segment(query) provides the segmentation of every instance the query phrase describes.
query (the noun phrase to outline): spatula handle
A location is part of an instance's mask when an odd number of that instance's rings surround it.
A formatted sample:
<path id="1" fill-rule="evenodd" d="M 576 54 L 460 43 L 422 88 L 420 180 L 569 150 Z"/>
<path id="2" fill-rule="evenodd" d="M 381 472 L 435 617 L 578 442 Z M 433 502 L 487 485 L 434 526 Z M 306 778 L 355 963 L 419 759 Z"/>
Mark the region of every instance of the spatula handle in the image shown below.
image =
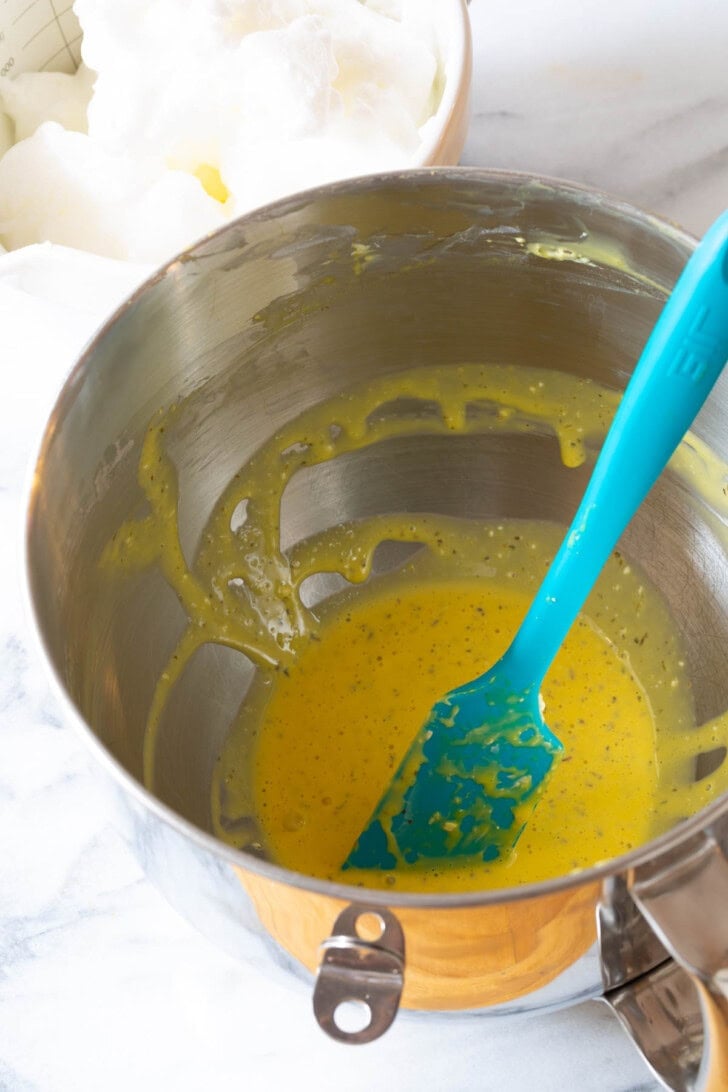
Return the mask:
<path id="1" fill-rule="evenodd" d="M 704 403 L 728 359 L 728 211 L 714 223 L 690 259 L 667 302 L 635 368 L 608 433 L 578 511 L 508 654 L 510 680 L 515 686 L 542 679 L 621 534 L 658 477 Z"/>

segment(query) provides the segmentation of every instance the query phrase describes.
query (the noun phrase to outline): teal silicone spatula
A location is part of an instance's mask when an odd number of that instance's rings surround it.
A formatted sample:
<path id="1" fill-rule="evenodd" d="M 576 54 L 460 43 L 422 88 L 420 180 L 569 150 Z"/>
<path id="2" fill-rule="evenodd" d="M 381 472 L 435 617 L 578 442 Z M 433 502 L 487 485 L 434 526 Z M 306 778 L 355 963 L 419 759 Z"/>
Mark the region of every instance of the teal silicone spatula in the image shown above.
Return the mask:
<path id="1" fill-rule="evenodd" d="M 611 425 L 578 511 L 516 636 L 504 656 L 478 678 L 449 692 L 431 711 L 343 867 L 389 870 L 424 859 L 476 855 L 488 862 L 510 854 L 564 749 L 543 720 L 538 696 L 544 676 L 622 532 L 660 474 L 711 391 L 728 358 L 728 213 L 724 213 L 707 233 L 681 275 L 645 347 Z"/>

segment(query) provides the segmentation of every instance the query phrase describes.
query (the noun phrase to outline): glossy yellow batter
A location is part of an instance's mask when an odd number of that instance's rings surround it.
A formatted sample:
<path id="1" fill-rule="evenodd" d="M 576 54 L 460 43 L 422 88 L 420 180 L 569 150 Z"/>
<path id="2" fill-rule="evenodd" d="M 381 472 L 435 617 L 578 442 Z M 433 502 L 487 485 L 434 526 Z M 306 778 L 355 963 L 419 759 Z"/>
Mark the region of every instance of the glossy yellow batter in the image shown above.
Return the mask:
<path id="1" fill-rule="evenodd" d="M 560 530 L 545 524 L 520 523 L 447 526 L 448 556 L 435 560 L 425 551 L 396 574 L 380 579 L 364 594 L 348 595 L 324 612 L 316 635 L 287 671 L 254 689 L 223 756 L 219 802 L 227 815 L 251 813 L 257 817 L 263 845 L 278 863 L 328 879 L 408 890 L 473 890 L 534 881 L 561 875 L 630 850 L 654 835 L 658 805 L 660 759 L 671 755 L 681 727 L 690 722 L 689 690 L 679 656 L 679 647 L 663 607 L 633 567 L 614 557 L 589 604 L 590 618 L 582 616 L 569 635 L 542 689 L 548 723 L 564 743 L 566 756 L 507 865 L 438 862 L 432 867 L 387 873 L 340 872 L 342 864 L 435 700 L 500 657 L 525 613 L 536 581 L 559 542 Z"/>
<path id="2" fill-rule="evenodd" d="M 177 530 L 177 480 L 165 448 L 165 429 L 173 428 L 181 407 L 174 407 L 151 422 L 138 473 L 152 512 L 121 527 L 101 561 L 107 569 L 133 570 L 157 562 L 185 608 L 190 622 L 162 675 L 149 716 L 145 764 L 147 782 L 153 785 L 156 730 L 172 688 L 198 646 L 211 640 L 242 651 L 258 667 L 255 682 L 220 757 L 211 800 L 213 828 L 220 837 L 298 871 L 348 882 L 410 890 L 477 890 L 558 876 L 627 851 L 697 810 L 726 786 L 726 769 L 694 785 L 694 755 L 725 738 L 722 722 L 696 730 L 678 636 L 658 595 L 623 557 L 613 556 L 547 678 L 543 692 L 548 723 L 564 743 L 567 753 L 509 863 L 442 864 L 394 874 L 340 872 L 340 866 L 433 702 L 495 661 L 510 641 L 563 531 L 546 524 L 486 524 L 422 515 L 386 515 L 328 529 L 283 551 L 278 521 L 283 490 L 297 471 L 369 444 L 411 433 L 552 430 L 566 466 L 578 466 L 605 432 L 618 398 L 613 392 L 572 376 L 492 365 L 412 371 L 367 384 L 302 414 L 257 451 L 223 493 L 207 525 L 192 567 L 184 558 Z M 369 577 L 375 548 L 385 539 L 421 544 L 421 549 L 401 570 L 356 588 Z M 299 591 L 307 575 L 335 571 L 351 581 L 351 590 L 313 610 L 304 605 Z M 422 399 L 423 416 L 390 412 L 397 397 Z"/>

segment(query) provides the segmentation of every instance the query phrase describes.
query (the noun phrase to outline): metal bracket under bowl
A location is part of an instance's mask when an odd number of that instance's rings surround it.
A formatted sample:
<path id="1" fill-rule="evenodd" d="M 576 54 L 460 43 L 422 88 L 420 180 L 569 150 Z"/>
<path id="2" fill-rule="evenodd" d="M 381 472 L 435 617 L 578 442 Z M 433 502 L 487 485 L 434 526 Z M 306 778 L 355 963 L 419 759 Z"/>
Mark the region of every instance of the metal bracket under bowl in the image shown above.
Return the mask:
<path id="1" fill-rule="evenodd" d="M 313 994 L 314 1013 L 320 1026 L 330 1037 L 348 1044 L 365 1044 L 377 1039 L 390 1027 L 398 1011 L 403 986 L 405 949 L 404 933 L 395 916 L 384 908 L 353 904 L 342 911 L 337 918 L 331 935 L 321 946 L 322 957 Z"/>

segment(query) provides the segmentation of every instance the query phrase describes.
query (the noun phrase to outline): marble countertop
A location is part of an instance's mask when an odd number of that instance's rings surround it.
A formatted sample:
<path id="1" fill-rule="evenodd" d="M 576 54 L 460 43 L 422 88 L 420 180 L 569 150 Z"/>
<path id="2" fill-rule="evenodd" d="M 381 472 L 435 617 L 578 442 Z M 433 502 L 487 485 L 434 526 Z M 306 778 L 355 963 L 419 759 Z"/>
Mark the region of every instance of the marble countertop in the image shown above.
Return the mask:
<path id="1" fill-rule="evenodd" d="M 355 1051 L 326 1040 L 313 1024 L 307 992 L 299 982 L 270 981 L 232 961 L 181 920 L 147 882 L 111 824 L 110 811 L 89 757 L 74 733 L 62 726 L 23 616 L 19 559 L 22 485 L 33 442 L 61 378 L 95 324 L 138 278 L 138 270 L 109 272 L 93 296 L 81 298 L 55 277 L 49 255 L 42 272 L 43 322 L 36 302 L 26 294 L 24 262 L 0 264 L 4 397 L 0 405 L 0 838 L 0 1091 L 8 1092 L 121 1092 L 128 1089 L 275 1089 L 366 1090 L 395 1082 L 401 1091 L 428 1089 L 452 1092 L 511 1092 L 533 1086 L 548 1092 L 571 1086 L 583 1092 L 634 1092 L 658 1088 L 614 1017 L 597 1002 L 519 1021 L 453 1016 L 423 1020 L 405 1014 L 381 1042 Z M 593 0 L 525 0 L 509 5 L 473 0 L 471 8 L 475 45 L 473 118 L 464 163 L 537 171 L 594 184 L 701 232 L 728 201 L 728 8 L 723 0 L 613 0 L 609 5 Z"/>

